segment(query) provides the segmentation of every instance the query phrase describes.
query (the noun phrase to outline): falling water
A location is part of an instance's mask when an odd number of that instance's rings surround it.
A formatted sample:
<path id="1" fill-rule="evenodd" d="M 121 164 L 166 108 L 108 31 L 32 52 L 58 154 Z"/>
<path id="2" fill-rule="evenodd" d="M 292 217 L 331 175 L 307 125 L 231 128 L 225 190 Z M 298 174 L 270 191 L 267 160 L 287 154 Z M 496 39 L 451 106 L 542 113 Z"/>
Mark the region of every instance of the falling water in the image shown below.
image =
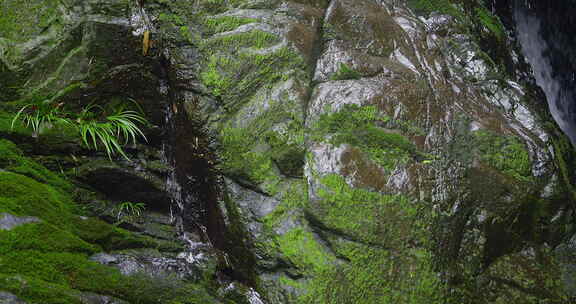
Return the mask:
<path id="1" fill-rule="evenodd" d="M 564 34 L 556 31 L 558 27 L 552 31 L 547 27 L 553 22 L 562 22 L 562 20 L 554 21 L 553 14 L 558 13 L 551 6 L 544 11 L 536 7 L 529 1 L 515 1 L 514 18 L 519 41 L 522 47 L 522 51 L 532 67 L 537 84 L 542 88 L 546 96 L 551 114 L 565 134 L 569 137 L 573 145 L 576 146 L 576 91 L 575 72 L 571 67 L 570 62 L 563 60 L 563 48 L 572 48 L 576 47 L 572 45 L 561 45 L 562 41 L 556 36 Z M 552 45 L 553 40 L 556 40 L 557 45 Z M 569 31 L 574 29 L 565 28 L 564 30 Z M 551 14 L 546 18 L 546 13 Z M 562 18 L 560 13 L 557 18 Z M 568 4 L 564 5 L 568 8 Z"/>
<path id="2" fill-rule="evenodd" d="M 178 259 L 184 260 L 191 266 L 203 264 L 217 251 L 224 267 L 231 270 L 233 280 L 226 283 L 228 288 L 235 289 L 240 282 L 247 285 L 254 285 L 242 274 L 235 273 L 227 255 L 224 251 L 231 244 L 236 248 L 240 245 L 225 239 L 226 226 L 219 205 L 223 191 L 219 175 L 213 171 L 214 161 L 208 147 L 208 140 L 202 126 L 190 120 L 183 107 L 181 92 L 172 88 L 168 75 L 169 63 L 163 62 L 161 72 L 159 91 L 166 101 L 163 111 L 164 112 L 162 152 L 164 161 L 169 166 L 170 170 L 166 180 L 166 190 L 171 199 L 170 210 L 171 221 L 175 224 L 180 238 L 186 245 L 186 249 L 178 255 Z M 134 35 L 140 34 L 147 30 L 154 31 L 145 10 L 141 7 L 134 10 L 131 22 L 135 28 Z M 242 288 L 247 301 L 251 304 L 265 304 L 258 292 L 252 288 Z"/>
<path id="3" fill-rule="evenodd" d="M 169 164 L 170 170 L 166 180 L 166 190 L 170 195 L 171 202 L 170 207 L 170 211 L 171 221 L 175 224 L 181 240 L 185 242 L 186 246 L 186 250 L 178 255 L 178 258 L 184 259 L 191 264 L 197 264 L 202 262 L 205 257 L 203 252 L 207 245 L 196 238 L 192 237 L 185 226 L 184 214 L 186 214 L 187 206 L 194 204 L 194 199 L 191 194 L 183 189 L 178 179 L 178 174 L 174 148 L 174 138 L 169 135 L 175 133 L 176 123 L 175 114 L 171 105 L 166 104 L 164 110 L 164 119 L 165 131 L 168 135 L 162 144 L 162 149 L 164 161 Z M 166 80 L 162 80 L 160 84 L 160 92 L 168 96 L 169 87 Z M 199 232 L 203 233 L 202 237 L 205 237 L 206 229 L 197 221 L 195 221 Z"/>
<path id="4" fill-rule="evenodd" d="M 205 159 L 195 155 L 205 155 L 198 138 L 202 135 L 191 131 L 192 125 L 183 110 L 180 114 L 176 104 L 166 104 L 165 109 L 165 130 L 166 134 L 163 149 L 165 161 L 169 164 L 171 169 L 166 182 L 167 190 L 171 197 L 171 216 L 176 225 L 181 238 L 187 245 L 186 250 L 178 255 L 178 258 L 185 259 L 188 263 L 196 265 L 203 262 L 206 256 L 207 249 L 214 248 L 223 249 L 221 244 L 213 244 L 221 240 L 223 227 L 218 212 L 218 207 L 213 205 L 218 198 L 214 194 L 218 192 L 216 180 L 208 178 L 210 173 Z M 248 288 L 244 295 L 250 304 L 265 304 L 258 292 L 252 288 Z M 225 289 L 237 289 L 237 282 L 231 281 Z M 227 255 L 223 252 L 222 257 L 227 267 L 231 267 Z M 161 83 L 161 90 L 168 92 L 168 82 Z M 209 231 L 204 223 L 212 229 Z"/>

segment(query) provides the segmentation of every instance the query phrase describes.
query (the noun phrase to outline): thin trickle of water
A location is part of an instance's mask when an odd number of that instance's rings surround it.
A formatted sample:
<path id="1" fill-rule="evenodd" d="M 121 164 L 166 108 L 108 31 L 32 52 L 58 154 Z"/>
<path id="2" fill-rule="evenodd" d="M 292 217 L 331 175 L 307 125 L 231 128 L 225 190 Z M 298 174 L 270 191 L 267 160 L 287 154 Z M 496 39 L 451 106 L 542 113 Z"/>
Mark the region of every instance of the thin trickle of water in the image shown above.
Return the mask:
<path id="1" fill-rule="evenodd" d="M 261 298 L 260 294 L 257 292 L 252 288 L 250 288 L 246 294 L 246 298 L 247 297 L 250 304 L 265 304 L 264 302 Z"/>
<path id="2" fill-rule="evenodd" d="M 164 111 L 164 119 L 165 133 L 169 136 L 165 136 L 165 140 L 162 144 L 162 155 L 163 161 L 169 165 L 170 170 L 166 179 L 166 190 L 170 196 L 171 202 L 170 207 L 171 221 L 176 224 L 177 230 L 182 240 L 189 245 L 189 249 L 195 249 L 199 248 L 201 243 L 191 240 L 186 231 L 184 224 L 183 214 L 185 213 L 187 206 L 187 200 L 190 195 L 185 192 L 178 179 L 176 168 L 177 165 L 174 153 L 174 144 L 172 137 L 175 132 L 175 114 L 171 105 L 166 104 Z M 168 92 L 168 84 L 166 80 L 162 80 L 160 86 L 160 92 Z M 207 230 L 199 223 L 194 223 L 198 226 L 203 233 Z M 189 253 L 185 253 L 186 258 L 190 256 Z"/>

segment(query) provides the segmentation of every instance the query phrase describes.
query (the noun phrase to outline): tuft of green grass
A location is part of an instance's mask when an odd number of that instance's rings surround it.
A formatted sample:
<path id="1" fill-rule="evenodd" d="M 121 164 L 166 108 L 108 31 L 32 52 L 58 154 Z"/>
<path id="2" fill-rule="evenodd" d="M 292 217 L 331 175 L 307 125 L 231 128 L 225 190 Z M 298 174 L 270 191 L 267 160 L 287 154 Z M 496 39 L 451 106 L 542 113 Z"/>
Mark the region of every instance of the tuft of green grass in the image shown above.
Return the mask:
<path id="1" fill-rule="evenodd" d="M 37 137 L 47 129 L 68 127 L 77 130 L 84 145 L 95 150 L 103 148 L 110 159 L 115 154 L 119 154 L 128 159 L 122 147 L 131 142 L 135 144 L 137 138 L 147 139 L 138 125 L 147 125 L 147 120 L 140 112 L 128 109 L 126 103 L 114 103 L 107 108 L 93 104 L 87 106 L 78 112 L 64 110 L 64 103 L 57 103 L 56 98 L 34 98 L 23 105 L 14 116 L 11 123 L 11 130 L 15 128 L 18 122 L 26 128 L 32 128 L 32 137 Z"/>
<path id="2" fill-rule="evenodd" d="M 136 111 L 127 110 L 122 107 L 113 109 L 113 113 L 106 115 L 106 110 L 94 111 L 94 109 L 99 107 L 91 105 L 83 109 L 78 117 L 75 121 L 80 132 L 82 141 L 86 146 L 96 150 L 103 146 L 110 159 L 113 154 L 118 153 L 128 160 L 128 157 L 123 150 L 121 146 L 127 144 L 131 141 L 134 145 L 136 142 L 136 138 L 140 137 L 146 140 L 145 136 L 137 124 L 147 124 L 146 119 Z M 119 141 L 123 139 L 123 144 Z"/>

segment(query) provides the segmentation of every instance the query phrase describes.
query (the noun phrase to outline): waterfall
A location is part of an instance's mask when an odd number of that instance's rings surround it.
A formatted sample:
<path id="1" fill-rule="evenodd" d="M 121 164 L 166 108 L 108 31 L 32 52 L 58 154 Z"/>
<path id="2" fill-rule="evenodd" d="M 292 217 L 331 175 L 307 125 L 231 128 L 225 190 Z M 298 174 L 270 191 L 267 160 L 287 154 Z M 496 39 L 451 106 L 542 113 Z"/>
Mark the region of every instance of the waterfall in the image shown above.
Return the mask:
<path id="1" fill-rule="evenodd" d="M 563 26 L 567 20 L 561 20 L 566 16 L 560 10 L 569 9 L 569 5 L 558 0 L 555 6 L 548 6 L 550 3 L 540 4 L 549 7 L 538 7 L 537 3 L 522 0 L 515 2 L 513 14 L 516 25 L 517 36 L 525 56 L 533 69 L 535 80 L 545 93 L 551 114 L 565 134 L 569 137 L 573 145 L 576 146 L 576 86 L 574 65 L 570 60 L 566 60 L 576 45 L 572 45 L 561 38 L 565 35 L 572 35 L 573 28 Z"/>
<path id="2" fill-rule="evenodd" d="M 260 294 L 255 290 L 256 284 L 253 279 L 253 257 L 247 258 L 250 253 L 238 228 L 231 233 L 228 226 L 230 223 L 224 205 L 224 181 L 219 172 L 215 169 L 216 157 L 211 145 L 212 139 L 205 128 L 204 124 L 186 110 L 185 105 L 193 93 L 182 88 L 192 79 L 180 78 L 172 79 L 171 75 L 182 73 L 179 69 L 186 69 L 195 64 L 193 56 L 182 56 L 175 60 L 173 53 L 186 52 L 186 46 L 166 44 L 160 52 L 159 61 L 159 85 L 158 90 L 163 97 L 162 108 L 163 115 L 162 128 L 162 159 L 170 167 L 166 180 L 166 191 L 170 198 L 170 212 L 171 222 L 175 224 L 179 238 L 185 245 L 185 249 L 177 255 L 178 259 L 184 261 L 189 269 L 201 269 L 203 264 L 216 260 L 219 265 L 215 274 L 220 285 L 220 292 L 224 294 L 231 292 L 242 294 L 249 304 L 265 304 Z M 132 23 L 135 28 L 134 34 L 139 35 L 147 31 L 156 32 L 144 8 L 140 6 L 133 10 Z M 177 62 L 184 57 L 184 62 Z"/>
<path id="3" fill-rule="evenodd" d="M 179 253 L 178 258 L 185 259 L 188 263 L 193 264 L 201 263 L 204 257 L 203 252 L 210 243 L 206 233 L 206 228 L 199 222 L 201 205 L 197 198 L 182 187 L 180 174 L 176 161 L 176 143 L 175 134 L 177 134 L 176 115 L 173 105 L 167 103 L 164 107 L 164 140 L 162 144 L 162 152 L 164 160 L 171 168 L 166 180 L 166 190 L 170 195 L 171 202 L 170 207 L 170 211 L 171 221 L 176 225 L 180 238 L 186 245 L 186 251 Z M 169 90 L 169 85 L 167 80 L 162 80 L 160 86 L 160 91 L 164 94 L 168 94 Z M 194 231 L 204 242 L 189 233 L 189 223 L 193 223 L 195 227 Z M 189 215 L 191 210 L 197 211 L 185 221 L 187 212 Z"/>

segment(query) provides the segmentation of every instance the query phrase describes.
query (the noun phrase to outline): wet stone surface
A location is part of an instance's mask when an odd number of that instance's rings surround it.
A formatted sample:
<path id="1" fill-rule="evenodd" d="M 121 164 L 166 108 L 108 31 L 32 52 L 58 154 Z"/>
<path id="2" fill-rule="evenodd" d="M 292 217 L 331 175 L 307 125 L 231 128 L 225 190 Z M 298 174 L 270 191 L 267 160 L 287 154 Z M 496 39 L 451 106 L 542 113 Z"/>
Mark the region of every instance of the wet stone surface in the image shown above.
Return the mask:
<path id="1" fill-rule="evenodd" d="M 35 217 L 20 217 L 7 213 L 0 213 L 0 230 L 10 230 L 18 226 L 30 223 L 40 222 L 40 219 L 39 219 Z"/>

